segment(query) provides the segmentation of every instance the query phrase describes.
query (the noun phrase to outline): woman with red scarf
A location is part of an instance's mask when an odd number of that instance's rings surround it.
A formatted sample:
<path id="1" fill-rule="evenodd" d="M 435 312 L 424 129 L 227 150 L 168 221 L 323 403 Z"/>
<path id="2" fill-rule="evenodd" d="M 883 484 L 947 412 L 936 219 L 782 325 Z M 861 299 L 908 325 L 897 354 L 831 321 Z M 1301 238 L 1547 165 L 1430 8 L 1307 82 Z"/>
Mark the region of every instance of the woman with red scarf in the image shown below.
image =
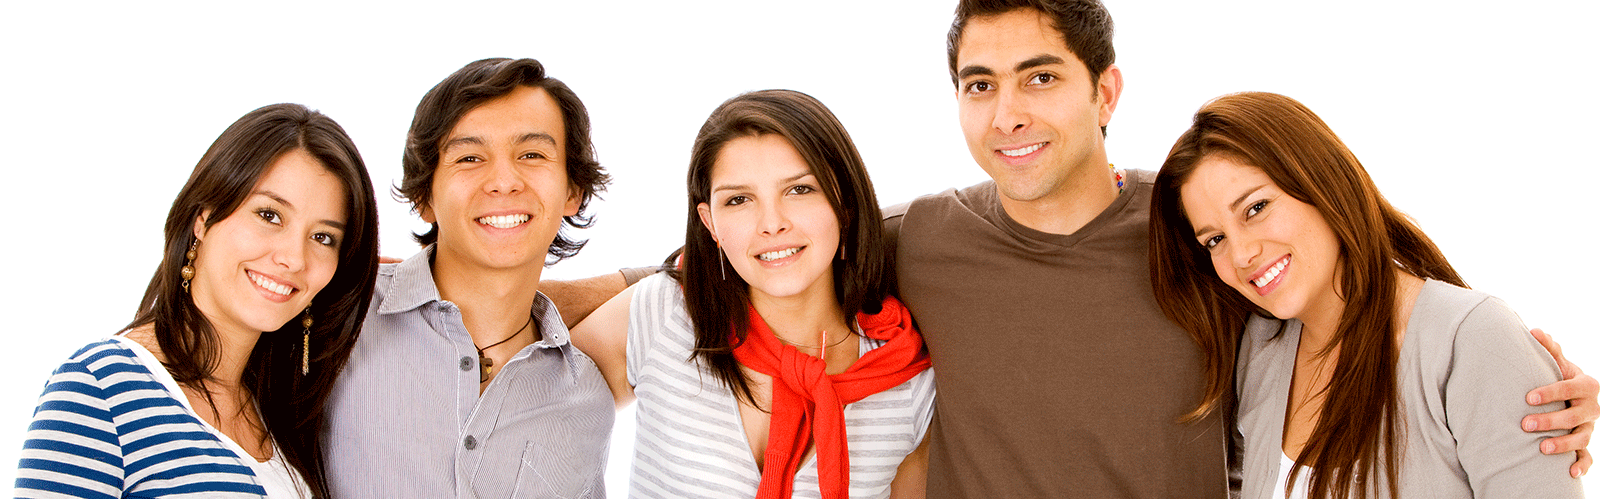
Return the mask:
<path id="1" fill-rule="evenodd" d="M 693 149 L 688 180 L 689 210 L 685 247 L 674 270 L 644 279 L 603 306 L 573 330 L 573 342 L 594 359 L 609 381 L 619 406 L 640 401 L 629 497 L 844 498 L 921 497 L 926 471 L 925 433 L 931 417 L 934 389 L 927 355 L 905 307 L 890 295 L 881 212 L 858 151 L 837 118 L 815 98 L 790 90 L 768 90 L 739 95 L 716 108 L 701 129 Z"/>

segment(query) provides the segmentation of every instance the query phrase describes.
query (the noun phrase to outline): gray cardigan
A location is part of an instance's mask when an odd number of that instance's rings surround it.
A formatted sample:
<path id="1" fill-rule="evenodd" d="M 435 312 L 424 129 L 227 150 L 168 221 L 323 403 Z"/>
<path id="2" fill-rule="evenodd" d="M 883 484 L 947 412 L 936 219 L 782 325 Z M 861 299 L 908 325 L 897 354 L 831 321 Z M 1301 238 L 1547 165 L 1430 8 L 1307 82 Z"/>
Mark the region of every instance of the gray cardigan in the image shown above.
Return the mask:
<path id="1" fill-rule="evenodd" d="M 1559 403 L 1533 407 L 1524 403 L 1527 391 L 1560 380 L 1559 367 L 1503 301 L 1483 293 L 1432 280 L 1426 282 L 1416 301 L 1403 339 L 1397 372 L 1403 426 L 1400 497 L 1582 497 L 1581 483 L 1567 474 L 1574 454 L 1542 455 L 1537 448 L 1540 439 L 1565 432 L 1526 433 L 1519 428 L 1522 416 L 1561 408 Z M 1283 426 L 1301 323 L 1251 317 L 1241 341 L 1237 368 L 1238 424 L 1242 439 L 1243 499 L 1283 497 L 1282 490 L 1273 490 L 1281 461 Z M 1379 491 L 1387 489 L 1387 481 L 1379 481 Z"/>

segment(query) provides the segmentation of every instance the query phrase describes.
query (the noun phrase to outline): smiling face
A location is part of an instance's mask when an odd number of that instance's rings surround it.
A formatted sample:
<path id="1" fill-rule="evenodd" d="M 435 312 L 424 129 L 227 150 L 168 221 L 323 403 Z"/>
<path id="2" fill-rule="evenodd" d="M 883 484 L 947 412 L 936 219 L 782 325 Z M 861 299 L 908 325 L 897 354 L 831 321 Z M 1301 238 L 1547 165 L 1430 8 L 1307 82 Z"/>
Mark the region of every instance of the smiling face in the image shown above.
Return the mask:
<path id="1" fill-rule="evenodd" d="M 348 196 L 338 178 L 303 150 L 296 149 L 279 155 L 237 209 L 225 219 L 205 228 L 204 215 L 195 223 L 195 236 L 200 240 L 195 261 L 196 271 L 190 289 L 196 306 L 220 332 L 253 333 L 276 330 L 307 308 L 315 296 L 335 274 L 346 221 L 345 202 Z"/>
<path id="2" fill-rule="evenodd" d="M 1069 182 L 1076 176 L 1089 181 L 1103 181 L 1107 166 L 1101 127 L 1109 123 L 1120 88 L 1120 70 L 1111 65 L 1097 80 L 1091 80 L 1087 66 L 1070 50 L 1047 16 L 1031 9 L 1020 9 L 996 16 L 975 18 L 965 28 L 957 54 L 958 100 L 961 126 L 972 157 L 996 183 L 1001 194 L 1013 201 L 1030 202 L 1067 194 Z"/>
<path id="3" fill-rule="evenodd" d="M 1343 310 L 1343 301 L 1337 293 L 1337 274 L 1340 264 L 1340 249 L 1337 237 L 1316 208 L 1285 193 L 1261 169 L 1242 164 L 1225 157 L 1211 156 L 1202 160 L 1180 189 L 1183 208 L 1200 244 L 1208 249 L 1215 270 L 1220 279 L 1257 305 L 1279 318 L 1298 318 L 1335 324 Z"/>
<path id="4" fill-rule="evenodd" d="M 438 240 L 435 251 L 437 265 L 458 268 L 542 268 L 547 250 L 559 230 L 562 218 L 578 213 L 580 197 L 567 178 L 562 115 L 555 101 L 541 88 L 522 86 L 501 97 L 490 100 L 463 115 L 443 141 L 438 168 L 433 179 L 431 200 L 419 210 L 424 221 L 438 224 Z"/>
<path id="5" fill-rule="evenodd" d="M 815 293 L 833 293 L 832 268 L 840 243 L 840 223 L 818 180 L 800 154 L 781 135 L 763 134 L 730 140 L 717 155 L 711 174 L 710 203 L 700 203 L 697 208 L 701 220 L 721 246 L 732 269 L 749 284 L 752 297 L 782 298 Z"/>

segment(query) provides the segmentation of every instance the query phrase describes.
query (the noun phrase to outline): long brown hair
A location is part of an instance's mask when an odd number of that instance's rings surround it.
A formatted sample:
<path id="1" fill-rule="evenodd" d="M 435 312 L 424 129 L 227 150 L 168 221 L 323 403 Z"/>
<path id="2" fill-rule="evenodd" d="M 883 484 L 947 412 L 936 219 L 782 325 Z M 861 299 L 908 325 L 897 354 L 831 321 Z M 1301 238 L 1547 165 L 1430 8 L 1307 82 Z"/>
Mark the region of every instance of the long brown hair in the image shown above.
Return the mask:
<path id="1" fill-rule="evenodd" d="M 748 283 L 735 272 L 725 272 L 719 247 L 699 217 L 697 205 L 710 202 L 711 176 L 718 154 L 731 140 L 768 134 L 780 136 L 797 150 L 815 175 L 838 220 L 843 260 L 832 264 L 835 297 L 849 321 L 859 312 L 878 313 L 886 294 L 884 276 L 886 270 L 881 211 L 859 152 L 841 123 L 823 104 L 807 94 L 790 90 L 762 90 L 735 96 L 715 109 L 699 131 L 693 147 L 688 177 L 689 207 L 682 266 L 671 273 L 683 285 L 686 308 L 695 327 L 696 347 L 689 360 L 699 359 L 740 398 L 753 403 L 749 385 L 733 355 L 733 348 L 747 336 L 749 295 Z"/>
<path id="2" fill-rule="evenodd" d="M 322 409 L 338 374 L 349 357 L 367 310 L 377 273 L 377 213 L 373 186 L 354 143 L 340 126 L 325 115 L 296 104 L 274 104 L 251 111 L 228 127 L 203 155 L 173 203 L 166 220 L 163 256 L 128 330 L 150 325 L 165 359 L 163 365 L 177 382 L 210 396 L 206 386 L 219 362 L 221 343 L 214 329 L 181 286 L 180 272 L 194 238 L 194 225 L 201 213 L 209 211 L 206 227 L 224 220 L 237 209 L 277 158 L 296 149 L 305 151 L 340 181 L 345 191 L 346 226 L 334 276 L 312 301 L 308 375 L 301 375 L 303 325 L 298 317 L 275 331 L 264 332 L 256 342 L 240 381 L 248 397 L 257 404 L 267 438 L 276 442 L 285 460 L 301 474 L 316 496 L 328 496 L 320 443 L 325 424 Z"/>
<path id="3" fill-rule="evenodd" d="M 1396 334 L 1405 326 L 1396 320 L 1397 270 L 1466 287 L 1464 283 L 1430 239 L 1414 223 L 1385 200 L 1357 158 L 1319 117 L 1299 102 L 1278 94 L 1250 92 L 1227 95 L 1210 101 L 1195 114 L 1192 125 L 1176 142 L 1157 176 L 1152 204 L 1150 267 L 1154 293 L 1164 313 L 1191 334 L 1204 353 L 1206 388 L 1202 402 L 1186 418 L 1196 419 L 1216 410 L 1231 391 L 1237 350 L 1244 323 L 1250 314 L 1272 317 L 1218 279 L 1208 253 L 1197 241 L 1181 204 L 1180 190 L 1203 159 L 1220 156 L 1261 169 L 1285 193 L 1314 207 L 1332 229 L 1340 245 L 1339 291 L 1346 306 L 1325 354 L 1338 347 L 1337 367 L 1324 391 L 1325 402 L 1316 425 L 1290 473 L 1293 478 L 1301 466 L 1310 466 L 1309 497 L 1366 497 L 1371 483 L 1362 482 L 1381 470 L 1387 473 L 1390 496 L 1397 494 L 1400 420 L 1396 368 L 1399 346 Z"/>

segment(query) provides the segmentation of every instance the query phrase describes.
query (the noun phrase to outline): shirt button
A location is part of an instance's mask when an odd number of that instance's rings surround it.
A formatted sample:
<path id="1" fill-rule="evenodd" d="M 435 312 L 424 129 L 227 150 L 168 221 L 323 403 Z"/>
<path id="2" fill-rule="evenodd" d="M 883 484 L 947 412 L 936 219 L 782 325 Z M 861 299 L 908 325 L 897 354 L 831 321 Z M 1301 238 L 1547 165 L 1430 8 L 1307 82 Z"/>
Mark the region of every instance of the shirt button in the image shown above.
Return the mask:
<path id="1" fill-rule="evenodd" d="M 467 371 L 471 369 L 473 362 L 471 358 L 466 356 L 462 356 L 459 361 L 459 368 L 463 371 Z"/>
<path id="2" fill-rule="evenodd" d="M 477 446 L 478 443 L 474 436 L 467 436 L 464 440 L 463 444 L 465 449 L 470 450 L 474 450 Z"/>

